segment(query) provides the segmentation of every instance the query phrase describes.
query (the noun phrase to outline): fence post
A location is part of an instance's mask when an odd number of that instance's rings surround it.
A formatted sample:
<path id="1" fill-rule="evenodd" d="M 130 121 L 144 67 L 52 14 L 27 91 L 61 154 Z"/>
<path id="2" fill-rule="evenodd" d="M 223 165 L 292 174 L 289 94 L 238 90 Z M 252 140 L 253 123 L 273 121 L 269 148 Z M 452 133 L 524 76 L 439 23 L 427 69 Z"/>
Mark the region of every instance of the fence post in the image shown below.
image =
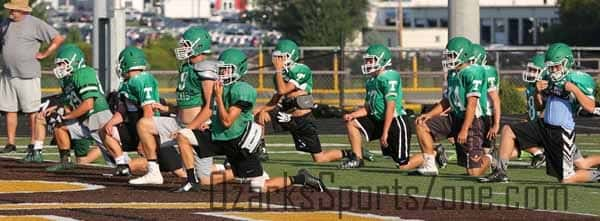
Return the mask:
<path id="1" fill-rule="evenodd" d="M 258 68 L 259 66 L 258 75 L 258 89 L 263 89 L 264 87 L 264 55 L 263 51 L 262 44 L 259 45 L 258 62 Z"/>
<path id="2" fill-rule="evenodd" d="M 344 108 L 345 104 L 345 84 L 344 82 L 346 77 L 344 65 L 344 46 L 342 43 L 342 47 L 340 47 L 337 53 L 335 53 L 336 62 L 334 62 L 334 68 L 338 69 L 339 71 L 339 66 L 341 66 L 342 71 L 341 76 L 336 77 L 337 79 L 337 90 L 339 94 L 339 104 L 340 108 Z M 338 59 L 338 52 L 340 57 Z M 339 62 L 336 61 L 339 60 Z M 337 70 L 336 73 L 338 72 Z"/>
<path id="3" fill-rule="evenodd" d="M 495 53 L 495 66 L 497 70 L 500 70 L 501 68 L 500 55 L 498 50 L 496 50 Z"/>
<path id="4" fill-rule="evenodd" d="M 412 65 L 413 77 L 412 75 L 413 81 L 413 88 L 418 88 L 418 69 L 417 56 L 418 56 L 417 52 L 415 52 L 412 58 Z"/>
<path id="5" fill-rule="evenodd" d="M 339 93 L 339 71 L 338 56 L 337 52 L 335 52 L 333 58 L 333 89 L 334 91 Z"/>

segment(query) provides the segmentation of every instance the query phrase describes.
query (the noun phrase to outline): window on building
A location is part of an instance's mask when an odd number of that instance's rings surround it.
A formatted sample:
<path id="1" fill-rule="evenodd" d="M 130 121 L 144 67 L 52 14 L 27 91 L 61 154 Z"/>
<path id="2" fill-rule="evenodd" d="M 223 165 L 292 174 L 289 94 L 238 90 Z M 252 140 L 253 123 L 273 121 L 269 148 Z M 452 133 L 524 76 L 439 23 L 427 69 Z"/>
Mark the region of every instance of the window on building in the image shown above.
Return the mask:
<path id="1" fill-rule="evenodd" d="M 506 44 L 507 43 L 506 28 L 506 24 L 504 18 L 495 18 L 494 21 L 494 30 L 492 41 L 492 43 L 502 44 Z"/>
<path id="2" fill-rule="evenodd" d="M 533 45 L 534 43 L 534 35 L 537 35 L 537 31 L 534 25 L 535 18 L 522 18 L 522 31 L 521 29 L 523 44 L 526 45 Z"/>
<path id="3" fill-rule="evenodd" d="M 437 19 L 433 18 L 428 18 L 427 21 L 427 27 L 438 27 Z"/>
<path id="4" fill-rule="evenodd" d="M 480 21 L 480 26 L 481 24 L 480 31 L 480 40 L 482 45 L 486 45 L 491 43 L 492 33 L 491 34 L 492 30 L 491 31 L 492 24 L 491 19 L 487 18 L 482 18 Z"/>
<path id="5" fill-rule="evenodd" d="M 508 33 L 509 41 L 508 41 L 510 45 L 519 45 L 519 19 L 517 18 L 509 18 L 508 21 Z"/>
<path id="6" fill-rule="evenodd" d="M 132 1 L 126 1 L 125 4 L 125 8 L 132 8 L 133 6 L 133 5 Z"/>
<path id="7" fill-rule="evenodd" d="M 427 27 L 426 26 L 426 19 L 422 18 L 415 18 L 415 22 L 414 27 L 419 28 Z"/>
<path id="8" fill-rule="evenodd" d="M 440 27 L 448 27 L 448 20 L 445 18 L 441 18 L 440 21 Z"/>

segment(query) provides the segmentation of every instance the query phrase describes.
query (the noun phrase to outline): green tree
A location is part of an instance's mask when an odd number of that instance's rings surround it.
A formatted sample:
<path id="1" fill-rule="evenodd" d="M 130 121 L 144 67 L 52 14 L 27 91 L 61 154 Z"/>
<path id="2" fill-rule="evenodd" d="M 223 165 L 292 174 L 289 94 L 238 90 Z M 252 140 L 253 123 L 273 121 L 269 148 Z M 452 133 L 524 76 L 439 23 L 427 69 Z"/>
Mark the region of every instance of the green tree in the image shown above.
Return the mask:
<path id="1" fill-rule="evenodd" d="M 340 45 L 340 34 L 344 33 L 345 40 L 353 39 L 355 34 L 365 26 L 367 21 L 366 14 L 369 5 L 367 0 L 292 0 L 288 1 L 272 0 L 258 0 L 257 5 L 259 9 L 258 15 L 271 15 L 270 17 L 261 19 L 262 24 L 266 26 L 271 26 L 285 34 L 286 37 L 294 40 L 303 46 L 323 46 Z"/>
<path id="2" fill-rule="evenodd" d="M 554 42 L 564 42 L 571 45 L 586 46 L 597 46 L 600 42 L 600 38 L 596 37 L 600 34 L 600 7 L 600 1 L 596 0 L 558 0 L 560 23 L 552 26 L 546 33 L 545 37 L 547 43 Z"/>

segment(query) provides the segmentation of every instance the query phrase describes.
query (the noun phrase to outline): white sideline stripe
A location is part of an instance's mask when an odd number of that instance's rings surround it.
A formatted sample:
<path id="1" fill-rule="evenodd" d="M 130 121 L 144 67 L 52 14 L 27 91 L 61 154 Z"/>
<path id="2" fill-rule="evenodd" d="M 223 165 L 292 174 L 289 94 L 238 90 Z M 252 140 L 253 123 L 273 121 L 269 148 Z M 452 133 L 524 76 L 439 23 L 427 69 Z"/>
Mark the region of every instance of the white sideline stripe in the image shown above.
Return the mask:
<path id="1" fill-rule="evenodd" d="M 574 212 L 566 211 L 555 210 L 533 209 L 527 208 L 519 206 L 519 207 L 512 206 L 508 206 L 501 204 L 493 203 L 489 203 L 489 205 L 500 207 L 505 207 L 521 209 L 536 211 L 554 213 L 563 214 L 567 214 L 580 215 L 585 216 L 600 217 L 600 215 L 585 213 Z M 429 196 L 423 195 L 417 195 L 398 193 L 399 194 L 394 193 L 390 193 L 382 192 L 377 194 L 396 196 L 394 195 L 397 195 L 411 197 L 425 198 L 449 202 L 453 202 L 455 201 L 445 199 L 440 197 Z M 367 190 L 360 190 L 360 191 L 352 189 L 353 190 L 350 192 L 373 193 Z M 335 187 L 327 187 L 327 189 L 342 191 L 344 191 L 344 189 L 340 190 L 342 189 Z M 466 200 L 465 200 L 460 203 L 462 203 L 476 204 L 480 202 L 474 202 Z"/>
<path id="2" fill-rule="evenodd" d="M 361 213 L 363 214 L 352 212 L 346 211 L 342 211 L 342 220 L 346 216 L 352 216 L 357 217 L 374 219 L 390 221 L 419 221 L 422 219 L 403 219 L 399 217 L 387 216 L 380 215 L 368 213 Z M 229 212 L 197 212 L 192 214 L 210 216 L 228 219 L 236 220 L 259 221 L 259 220 L 247 218 L 247 217 L 233 215 L 229 213 L 243 213 L 243 211 L 233 211 Z M 283 215 L 286 215 L 286 213 L 308 213 L 312 212 L 319 213 L 329 213 L 338 215 L 339 211 L 322 211 L 316 210 L 318 211 L 294 211 L 272 212 L 269 211 L 260 213 L 267 213 L 271 214 L 275 213 Z M 247 211 L 251 213 L 254 212 L 261 212 L 259 211 Z"/>
<path id="3" fill-rule="evenodd" d="M 1 214 L 0 219 L 7 218 L 5 219 L 18 218 L 16 219 L 20 218 L 31 217 L 40 218 L 53 221 L 77 221 L 79 220 L 68 217 L 65 217 L 53 215 L 2 215 Z"/>

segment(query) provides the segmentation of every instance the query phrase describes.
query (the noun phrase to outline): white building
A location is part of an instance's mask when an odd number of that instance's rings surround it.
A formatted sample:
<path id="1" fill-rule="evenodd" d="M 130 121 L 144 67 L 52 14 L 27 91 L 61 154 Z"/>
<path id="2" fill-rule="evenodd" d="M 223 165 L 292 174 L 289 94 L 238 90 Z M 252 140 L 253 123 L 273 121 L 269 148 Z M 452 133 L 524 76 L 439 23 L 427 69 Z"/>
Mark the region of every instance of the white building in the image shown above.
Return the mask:
<path id="1" fill-rule="evenodd" d="M 543 33 L 551 24 L 558 23 L 558 9 L 556 0 L 480 0 L 480 39 L 482 45 L 496 44 L 509 45 L 534 45 L 539 43 Z M 449 0 L 402 0 L 403 12 L 403 22 L 402 43 L 403 47 L 443 47 L 447 41 L 448 35 L 448 13 L 447 4 Z M 370 0 L 371 7 L 368 16 L 368 25 L 369 29 L 363 37 L 363 42 L 368 43 L 373 40 L 382 41 L 391 46 L 397 46 L 397 37 L 395 24 L 397 1 Z"/>
<path id="2" fill-rule="evenodd" d="M 133 9 L 136 11 L 140 12 L 144 12 L 145 10 L 145 1 L 143 0 L 122 0 L 124 4 L 124 7 L 128 9 Z"/>
<path id="3" fill-rule="evenodd" d="M 163 0 L 162 3 L 165 17 L 174 18 L 211 18 L 211 0 Z"/>

